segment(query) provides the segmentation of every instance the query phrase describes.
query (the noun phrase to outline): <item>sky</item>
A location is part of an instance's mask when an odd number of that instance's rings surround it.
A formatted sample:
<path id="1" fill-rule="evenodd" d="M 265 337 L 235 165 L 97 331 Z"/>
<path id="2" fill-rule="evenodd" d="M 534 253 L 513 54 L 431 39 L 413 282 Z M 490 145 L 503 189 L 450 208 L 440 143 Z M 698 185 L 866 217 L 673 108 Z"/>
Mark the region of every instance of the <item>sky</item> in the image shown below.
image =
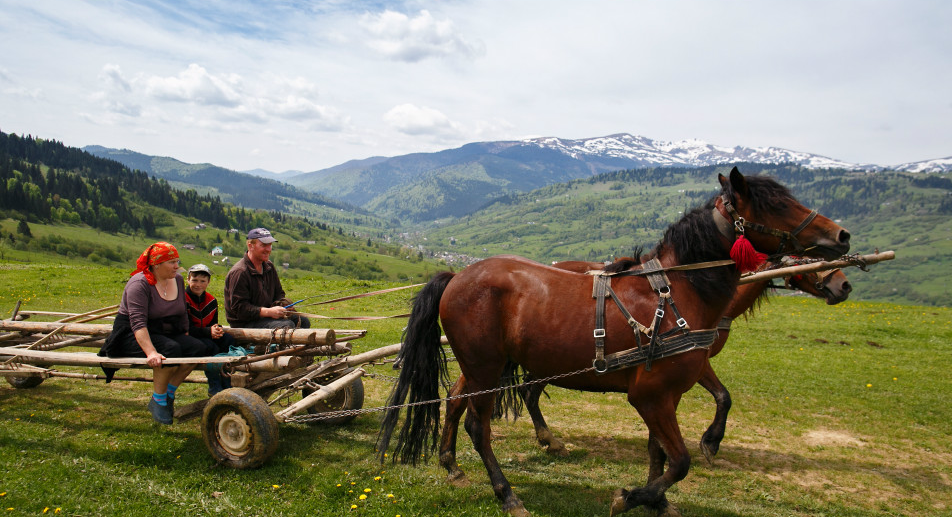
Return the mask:
<path id="1" fill-rule="evenodd" d="M 696 139 L 720 146 L 779 147 L 856 163 L 890 165 L 952 156 L 952 2 L 945 0 L 717 0 L 446 0 L 442 1 L 252 0 L 94 0 L 0 0 L 0 131 L 57 140 L 69 146 L 99 145 L 241 170 L 315 171 L 355 159 L 444 150 L 479 141 L 511 140 L 543 136 L 577 139 L 627 133 L 664 141 Z"/>

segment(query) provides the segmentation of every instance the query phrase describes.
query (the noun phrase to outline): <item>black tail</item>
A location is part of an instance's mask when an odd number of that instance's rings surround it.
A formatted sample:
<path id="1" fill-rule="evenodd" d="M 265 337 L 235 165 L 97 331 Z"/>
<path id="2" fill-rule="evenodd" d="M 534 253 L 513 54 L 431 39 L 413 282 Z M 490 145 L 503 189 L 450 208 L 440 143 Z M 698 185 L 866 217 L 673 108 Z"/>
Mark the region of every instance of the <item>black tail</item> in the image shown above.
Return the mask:
<path id="1" fill-rule="evenodd" d="M 497 393 L 492 419 L 509 419 L 510 415 L 515 422 L 520 416 L 524 405 L 524 396 L 519 386 L 527 375 L 518 364 L 510 360 L 505 365 L 500 381 L 500 388 L 507 388 Z"/>
<path id="2" fill-rule="evenodd" d="M 442 332 L 438 321 L 440 298 L 455 273 L 443 272 L 438 274 L 416 295 L 408 324 L 403 336 L 403 344 L 399 356 L 401 367 L 399 378 L 389 398 L 388 406 L 399 406 L 405 402 L 414 403 L 440 399 L 440 384 L 448 385 L 447 360 L 440 342 Z M 392 459 L 415 465 L 422 457 L 426 458 L 436 447 L 439 436 L 440 412 L 440 402 L 407 407 L 407 413 Z M 379 457 L 383 462 L 393 432 L 399 419 L 400 408 L 392 408 L 385 413 L 380 431 L 377 438 L 377 449 Z M 431 441 L 427 447 L 427 437 Z"/>

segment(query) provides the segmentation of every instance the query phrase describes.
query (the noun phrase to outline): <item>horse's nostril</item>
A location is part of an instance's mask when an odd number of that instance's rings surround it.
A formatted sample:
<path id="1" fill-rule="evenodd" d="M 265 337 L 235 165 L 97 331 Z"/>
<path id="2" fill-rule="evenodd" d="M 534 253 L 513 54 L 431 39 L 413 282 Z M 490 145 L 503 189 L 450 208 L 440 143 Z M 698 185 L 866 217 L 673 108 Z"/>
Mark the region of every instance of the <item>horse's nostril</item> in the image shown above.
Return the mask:
<path id="1" fill-rule="evenodd" d="M 850 237 L 851 237 L 849 232 L 845 230 L 841 230 L 839 233 L 839 242 L 844 244 L 848 244 L 850 241 Z"/>
<path id="2" fill-rule="evenodd" d="M 848 293 L 852 291 L 852 287 L 850 283 L 845 281 L 842 287 L 843 291 L 844 291 Z"/>

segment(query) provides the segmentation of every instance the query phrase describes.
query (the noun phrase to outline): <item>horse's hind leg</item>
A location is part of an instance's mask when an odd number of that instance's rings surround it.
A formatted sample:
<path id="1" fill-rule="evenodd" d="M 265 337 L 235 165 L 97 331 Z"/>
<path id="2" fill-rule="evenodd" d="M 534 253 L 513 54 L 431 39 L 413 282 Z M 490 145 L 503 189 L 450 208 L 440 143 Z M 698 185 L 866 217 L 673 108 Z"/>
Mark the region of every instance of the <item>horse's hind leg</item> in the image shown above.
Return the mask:
<path id="1" fill-rule="evenodd" d="M 728 391 L 718 378 L 708 361 L 703 370 L 699 383 L 712 394 L 715 400 L 716 408 L 714 419 L 702 436 L 700 443 L 701 450 L 709 463 L 713 463 L 714 457 L 719 450 L 719 446 L 725 435 L 727 418 L 732 402 Z"/>
<path id="2" fill-rule="evenodd" d="M 491 446 L 491 421 L 493 410 L 494 398 L 492 394 L 471 397 L 464 425 L 475 447 L 483 462 L 488 474 L 495 494 L 502 504 L 502 509 L 515 517 L 529 517 L 530 515 L 519 498 L 515 495 L 510 484 L 502 472 Z"/>
<path id="3" fill-rule="evenodd" d="M 519 391 L 524 400 L 526 408 L 532 420 L 539 444 L 545 447 L 548 453 L 559 456 L 567 456 L 568 452 L 562 441 L 553 435 L 548 426 L 541 412 L 539 404 L 540 398 L 544 391 L 546 384 L 542 383 L 524 385 Z"/>
<path id="4" fill-rule="evenodd" d="M 447 401 L 446 415 L 439 450 L 439 462 L 448 472 L 447 481 L 456 486 L 468 486 L 468 481 L 464 473 L 459 466 L 456 459 L 456 449 L 459 421 L 467 406 L 467 400 L 463 398 Z M 465 386 L 465 378 L 462 374 L 449 391 L 449 397 L 461 394 Z"/>

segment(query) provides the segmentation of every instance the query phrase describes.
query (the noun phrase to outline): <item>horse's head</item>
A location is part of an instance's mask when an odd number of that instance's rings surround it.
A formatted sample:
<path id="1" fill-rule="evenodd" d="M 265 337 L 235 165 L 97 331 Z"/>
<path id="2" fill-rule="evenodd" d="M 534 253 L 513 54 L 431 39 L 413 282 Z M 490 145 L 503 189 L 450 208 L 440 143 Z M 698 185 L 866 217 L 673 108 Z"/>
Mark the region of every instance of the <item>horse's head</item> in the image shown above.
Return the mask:
<path id="1" fill-rule="evenodd" d="M 839 269 L 807 273 L 790 277 L 787 281 L 789 285 L 814 296 L 825 299 L 828 305 L 834 305 L 846 300 L 850 295 L 852 287 L 845 274 Z"/>
<path id="2" fill-rule="evenodd" d="M 734 166 L 728 179 L 719 174 L 719 180 L 722 186 L 722 193 L 715 205 L 715 213 L 721 214 L 718 225 L 722 232 L 731 238 L 743 235 L 751 242 L 756 250 L 774 256 L 785 254 L 794 254 L 817 257 L 829 260 L 837 258 L 849 251 L 850 233 L 832 221 L 799 203 L 786 188 L 770 178 L 754 176 L 745 177 Z"/>

